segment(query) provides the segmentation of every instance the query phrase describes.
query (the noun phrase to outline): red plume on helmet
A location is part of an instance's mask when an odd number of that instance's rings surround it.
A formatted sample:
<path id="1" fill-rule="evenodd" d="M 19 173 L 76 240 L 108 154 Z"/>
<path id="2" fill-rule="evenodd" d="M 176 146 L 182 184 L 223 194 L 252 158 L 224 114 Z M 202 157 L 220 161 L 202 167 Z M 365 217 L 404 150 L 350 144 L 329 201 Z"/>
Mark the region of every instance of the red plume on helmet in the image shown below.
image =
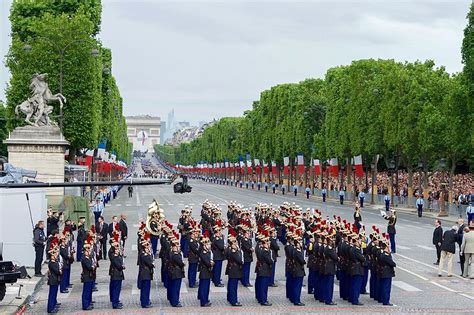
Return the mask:
<path id="1" fill-rule="evenodd" d="M 140 229 L 142 229 L 142 230 L 146 228 L 146 224 L 143 222 L 141 222 Z"/>
<path id="2" fill-rule="evenodd" d="M 66 226 L 63 231 L 63 235 L 67 235 L 65 234 L 69 232 L 70 234 L 70 227 Z"/>
<path id="3" fill-rule="evenodd" d="M 114 234 L 113 239 L 116 243 L 117 242 L 119 241 L 119 234 Z"/>
<path id="4" fill-rule="evenodd" d="M 206 231 L 205 229 L 202 235 L 203 238 L 209 238 L 210 234 L 209 235 L 209 230 L 206 229 Z"/>
<path id="5" fill-rule="evenodd" d="M 237 237 L 237 233 L 236 232 L 233 228 L 229 227 L 229 231 L 228 231 L 230 236 Z"/>
<path id="6" fill-rule="evenodd" d="M 92 236 L 89 234 L 87 234 L 86 240 L 86 244 L 87 243 L 91 244 L 92 242 Z"/>
<path id="7" fill-rule="evenodd" d="M 145 232 L 143 238 L 146 242 L 147 241 L 150 239 L 150 234 L 147 232 Z"/>
<path id="8" fill-rule="evenodd" d="M 96 232 L 95 225 L 92 225 L 90 229 L 92 232 L 93 233 L 95 234 Z"/>
<path id="9" fill-rule="evenodd" d="M 116 224 L 115 226 L 115 230 L 118 231 L 120 231 L 120 227 L 119 224 Z"/>

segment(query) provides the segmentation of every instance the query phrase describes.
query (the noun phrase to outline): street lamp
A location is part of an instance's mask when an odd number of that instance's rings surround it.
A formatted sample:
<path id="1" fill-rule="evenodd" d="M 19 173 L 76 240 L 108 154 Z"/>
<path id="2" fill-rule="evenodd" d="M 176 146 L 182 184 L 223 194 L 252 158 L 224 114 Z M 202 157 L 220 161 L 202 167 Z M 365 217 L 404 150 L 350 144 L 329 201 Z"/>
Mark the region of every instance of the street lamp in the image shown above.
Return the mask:
<path id="1" fill-rule="evenodd" d="M 62 96 L 63 92 L 63 63 L 65 54 L 69 47 L 75 44 L 85 42 L 90 40 L 88 39 L 78 39 L 70 41 L 63 46 L 57 46 L 57 43 L 53 42 L 50 38 L 41 36 L 37 36 L 32 40 L 35 41 L 40 39 L 49 43 L 56 51 L 60 58 L 59 61 L 60 76 L 59 79 L 59 92 Z M 63 110 L 60 106 L 59 125 L 61 132 L 63 128 Z M 30 53 L 33 47 L 27 43 L 23 46 L 23 51 L 26 53 Z M 97 57 L 100 55 L 100 51 L 96 48 L 91 49 L 91 54 L 93 57 Z"/>
<path id="2" fill-rule="evenodd" d="M 391 205 L 394 206 L 394 189 L 393 176 L 395 169 L 396 165 L 395 164 L 395 160 L 393 159 L 392 158 L 389 162 L 388 166 L 390 179 L 391 185 Z"/>
<path id="3" fill-rule="evenodd" d="M 343 165 L 341 167 L 341 176 L 340 189 L 343 189 L 343 181 L 344 171 L 346 167 L 347 166 Z"/>

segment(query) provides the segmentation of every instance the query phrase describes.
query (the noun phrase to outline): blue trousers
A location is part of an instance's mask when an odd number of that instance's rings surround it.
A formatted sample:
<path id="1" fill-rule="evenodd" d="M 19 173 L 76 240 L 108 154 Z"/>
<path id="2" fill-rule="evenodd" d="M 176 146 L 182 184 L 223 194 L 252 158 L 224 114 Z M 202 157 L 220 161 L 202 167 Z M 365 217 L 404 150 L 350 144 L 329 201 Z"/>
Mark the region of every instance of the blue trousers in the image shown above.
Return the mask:
<path id="1" fill-rule="evenodd" d="M 180 296 L 181 278 L 177 278 L 179 279 L 173 279 L 169 280 L 168 290 L 169 292 L 169 300 L 171 305 L 174 306 L 178 305 L 180 303 L 179 298 Z"/>
<path id="2" fill-rule="evenodd" d="M 467 218 L 468 224 L 469 226 L 470 222 L 474 220 L 474 213 L 467 213 Z"/>
<path id="3" fill-rule="evenodd" d="M 381 287 L 381 291 L 380 289 L 381 295 L 381 304 L 382 302 L 385 306 L 386 305 L 390 303 L 390 299 L 391 287 L 392 279 L 391 277 L 389 278 L 382 278 L 380 279 Z"/>
<path id="4" fill-rule="evenodd" d="M 140 283 L 140 298 L 141 306 L 144 307 L 150 304 L 150 296 L 151 280 L 141 280 Z"/>
<path id="5" fill-rule="evenodd" d="M 180 242 L 181 250 L 182 248 L 183 257 L 188 257 L 189 248 L 188 245 L 188 239 L 182 235 L 181 234 Z"/>
<path id="6" fill-rule="evenodd" d="M 82 254 L 83 242 L 78 240 L 77 243 L 77 250 L 76 257 L 78 262 L 81 262 L 82 258 Z"/>
<path id="7" fill-rule="evenodd" d="M 293 285 L 292 289 L 293 295 L 292 293 L 293 298 L 293 302 L 294 304 L 298 304 L 301 303 L 301 294 L 303 282 L 303 278 L 305 277 L 293 277 Z"/>
<path id="8" fill-rule="evenodd" d="M 234 305 L 234 304 L 238 303 L 238 293 L 237 295 L 238 287 L 238 283 L 239 279 L 235 278 L 230 278 L 228 279 L 227 292 L 227 300 L 228 300 L 230 304 Z"/>
<path id="9" fill-rule="evenodd" d="M 71 285 L 70 278 L 71 272 L 71 268 L 67 269 L 66 268 L 67 274 L 66 274 L 67 276 L 67 286 L 70 286 Z"/>
<path id="10" fill-rule="evenodd" d="M 101 212 L 93 212 L 94 214 L 95 220 L 95 224 L 97 227 L 99 218 L 101 216 Z"/>
<path id="11" fill-rule="evenodd" d="M 293 278 L 290 272 L 286 272 L 286 296 L 292 303 L 293 301 L 293 293 L 292 289 L 293 283 Z"/>
<path id="12" fill-rule="evenodd" d="M 196 284 L 196 279 L 198 263 L 190 263 L 188 267 L 188 281 L 189 287 L 194 287 Z"/>
<path id="13" fill-rule="evenodd" d="M 92 282 L 84 282 L 83 286 L 82 297 L 82 309 L 84 310 L 88 308 L 91 304 L 92 298 L 92 291 L 94 284 L 94 282 L 90 281 Z"/>
<path id="14" fill-rule="evenodd" d="M 117 307 L 120 299 L 120 295 L 122 283 L 122 280 L 111 280 L 110 283 L 110 296 L 112 304 L 113 308 Z"/>
<path id="15" fill-rule="evenodd" d="M 357 304 L 359 303 L 359 299 L 361 284 L 362 284 L 363 276 L 359 275 L 354 275 L 356 276 L 351 276 L 351 283 L 350 298 L 350 302 L 353 304 Z"/>
<path id="16" fill-rule="evenodd" d="M 418 217 L 422 217 L 423 207 L 423 205 L 417 205 L 417 207 Z"/>
<path id="17" fill-rule="evenodd" d="M 342 205 L 343 205 L 344 200 L 344 196 L 339 196 L 341 206 Z"/>
<path id="18" fill-rule="evenodd" d="M 326 202 L 326 194 L 322 194 L 323 202 Z"/>
<path id="19" fill-rule="evenodd" d="M 268 302 L 268 288 L 270 280 L 270 277 L 265 277 L 257 276 L 256 283 L 255 291 L 257 299 L 257 300 L 260 304 L 264 304 Z"/>
<path id="20" fill-rule="evenodd" d="M 47 312 L 49 313 L 53 312 L 56 306 L 57 301 L 58 285 L 50 285 L 49 288 L 48 301 L 47 308 Z"/>
<path id="21" fill-rule="evenodd" d="M 360 207 L 363 208 L 364 206 L 364 199 L 366 199 L 362 197 L 360 198 L 359 199 Z"/>
<path id="22" fill-rule="evenodd" d="M 211 281 L 210 279 L 200 279 L 199 284 L 198 292 L 198 296 L 197 297 L 200 302 L 200 305 L 203 306 L 207 303 L 209 302 L 210 280 Z"/>
<path id="23" fill-rule="evenodd" d="M 385 209 L 387 213 L 390 209 L 390 200 L 385 200 Z"/>
<path id="24" fill-rule="evenodd" d="M 349 292 L 348 287 L 349 282 L 348 279 L 350 278 L 345 271 L 341 270 L 340 275 L 340 298 L 346 300 L 348 300 L 349 296 Z"/>
<path id="25" fill-rule="evenodd" d="M 69 269 L 63 269 L 63 274 L 61 278 L 60 285 L 60 292 L 62 292 L 66 290 L 68 286 L 68 272 L 71 270 Z"/>
<path id="26" fill-rule="evenodd" d="M 167 273 L 165 265 L 166 265 L 166 261 L 163 259 L 162 258 L 162 263 L 160 271 L 161 271 L 161 278 L 165 288 L 169 287 L 168 286 L 168 273 Z"/>
<path id="27" fill-rule="evenodd" d="M 377 278 L 376 271 L 375 273 L 372 269 L 370 272 L 369 289 L 370 297 L 374 299 L 375 299 L 376 295 L 375 296 L 377 282 Z"/>
<path id="28" fill-rule="evenodd" d="M 362 294 L 366 294 L 367 293 L 367 289 L 366 289 L 368 281 L 368 275 L 369 271 L 368 266 L 365 266 L 364 269 L 364 273 L 363 280 L 362 280 L 360 293 Z"/>
<path id="29" fill-rule="evenodd" d="M 309 270 L 308 279 L 308 294 L 314 294 L 315 281 L 316 271 L 313 270 Z"/>
<path id="30" fill-rule="evenodd" d="M 275 261 L 272 265 L 272 275 L 270 281 L 270 285 L 274 285 L 275 283 L 275 279 L 276 267 L 276 263 Z"/>
<path id="31" fill-rule="evenodd" d="M 325 279 L 324 284 L 325 282 L 324 295 L 324 302 L 327 304 L 329 304 L 333 302 L 334 282 L 334 275 L 325 275 L 324 277 Z"/>
<path id="32" fill-rule="evenodd" d="M 158 246 L 158 238 L 156 237 L 151 237 L 150 240 L 151 240 L 152 252 L 153 256 L 156 256 L 156 254 Z"/>
<path id="33" fill-rule="evenodd" d="M 321 295 L 322 297 L 321 287 L 321 283 L 322 277 L 319 272 L 315 271 L 314 278 L 314 296 L 315 300 L 322 300 Z"/>
<path id="34" fill-rule="evenodd" d="M 216 260 L 213 268 L 212 283 L 213 281 L 214 285 L 218 285 L 221 284 L 221 278 L 222 264 L 222 260 Z"/>
<path id="35" fill-rule="evenodd" d="M 243 274 L 242 279 L 241 281 L 243 285 L 249 285 L 250 283 L 250 272 L 251 262 L 245 262 L 243 265 Z"/>
<path id="36" fill-rule="evenodd" d="M 396 253 L 396 249 L 395 234 L 393 233 L 389 233 L 390 242 L 391 250 L 392 253 Z"/>

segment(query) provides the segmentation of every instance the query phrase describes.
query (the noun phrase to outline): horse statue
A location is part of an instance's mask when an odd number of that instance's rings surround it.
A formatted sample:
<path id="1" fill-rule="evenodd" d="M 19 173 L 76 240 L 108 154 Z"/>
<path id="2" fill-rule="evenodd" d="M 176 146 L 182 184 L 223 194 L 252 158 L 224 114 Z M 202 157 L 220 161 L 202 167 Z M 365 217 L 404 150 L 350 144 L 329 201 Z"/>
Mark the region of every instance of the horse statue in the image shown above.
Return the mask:
<path id="1" fill-rule="evenodd" d="M 19 111 L 26 115 L 25 122 L 34 126 L 46 126 L 57 125 L 56 123 L 51 121 L 49 117 L 53 110 L 53 107 L 48 105 L 49 102 L 58 101 L 62 110 L 66 99 L 61 93 L 53 94 L 49 88 L 46 80 L 47 74 L 34 74 L 29 87 L 33 95 L 15 107 L 15 113 L 18 118 L 19 116 Z"/>

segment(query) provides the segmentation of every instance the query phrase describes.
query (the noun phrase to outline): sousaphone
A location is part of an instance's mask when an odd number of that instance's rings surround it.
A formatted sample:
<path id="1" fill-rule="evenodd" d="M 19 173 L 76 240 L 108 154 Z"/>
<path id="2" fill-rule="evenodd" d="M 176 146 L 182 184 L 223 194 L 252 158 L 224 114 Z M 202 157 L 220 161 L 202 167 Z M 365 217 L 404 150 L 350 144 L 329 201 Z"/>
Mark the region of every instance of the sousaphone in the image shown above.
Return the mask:
<path id="1" fill-rule="evenodd" d="M 154 199 L 152 203 L 149 205 L 146 222 L 146 228 L 149 233 L 155 236 L 159 236 L 161 233 L 161 222 L 164 218 L 164 213 L 163 209 L 160 209 L 158 202 Z"/>

